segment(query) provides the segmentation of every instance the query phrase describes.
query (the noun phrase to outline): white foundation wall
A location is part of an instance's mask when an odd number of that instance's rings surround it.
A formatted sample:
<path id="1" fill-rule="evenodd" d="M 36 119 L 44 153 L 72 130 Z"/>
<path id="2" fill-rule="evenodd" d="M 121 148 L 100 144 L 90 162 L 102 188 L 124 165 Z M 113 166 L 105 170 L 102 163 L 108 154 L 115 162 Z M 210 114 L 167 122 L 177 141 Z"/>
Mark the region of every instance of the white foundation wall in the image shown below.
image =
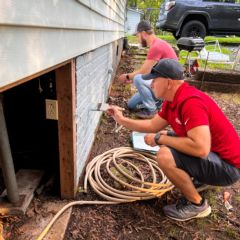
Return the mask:
<path id="1" fill-rule="evenodd" d="M 76 113 L 77 135 L 77 180 L 81 175 L 87 160 L 94 140 L 99 121 L 101 116 L 101 112 L 92 111 L 97 105 L 97 103 L 106 102 L 111 81 L 115 75 L 116 69 L 120 59 L 120 54 L 122 50 L 122 40 L 121 40 L 108 44 L 95 50 L 82 55 L 76 58 L 76 71 L 77 91 L 76 95 L 77 105 Z"/>

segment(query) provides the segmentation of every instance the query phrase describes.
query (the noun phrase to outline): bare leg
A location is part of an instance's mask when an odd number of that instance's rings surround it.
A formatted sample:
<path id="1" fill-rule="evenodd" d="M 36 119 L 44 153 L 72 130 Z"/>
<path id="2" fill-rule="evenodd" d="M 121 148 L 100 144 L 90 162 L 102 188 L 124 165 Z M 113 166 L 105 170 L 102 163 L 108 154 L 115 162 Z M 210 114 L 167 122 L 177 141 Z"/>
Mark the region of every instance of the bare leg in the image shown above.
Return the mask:
<path id="1" fill-rule="evenodd" d="M 162 146 L 157 155 L 157 161 L 160 167 L 164 173 L 168 178 L 182 193 L 186 198 L 188 200 L 191 202 L 198 204 L 201 202 L 202 198 L 199 194 L 194 186 L 190 177 L 186 172 L 178 168 L 177 167 L 175 161 L 169 148 Z"/>

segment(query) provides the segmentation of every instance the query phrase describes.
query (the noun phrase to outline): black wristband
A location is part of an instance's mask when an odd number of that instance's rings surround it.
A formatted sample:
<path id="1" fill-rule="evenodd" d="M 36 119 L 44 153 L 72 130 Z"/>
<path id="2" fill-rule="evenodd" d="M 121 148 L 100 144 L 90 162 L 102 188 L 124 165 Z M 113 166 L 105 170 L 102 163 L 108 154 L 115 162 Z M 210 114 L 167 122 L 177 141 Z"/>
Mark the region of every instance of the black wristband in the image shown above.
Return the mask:
<path id="1" fill-rule="evenodd" d="M 159 141 L 160 137 L 161 136 L 159 132 L 155 135 L 154 140 L 157 145 L 160 145 Z"/>
<path id="2" fill-rule="evenodd" d="M 130 78 L 128 74 L 126 74 L 126 79 L 129 80 L 130 80 Z"/>
<path id="3" fill-rule="evenodd" d="M 173 131 L 168 130 L 167 132 L 167 136 L 176 136 L 176 133 Z"/>

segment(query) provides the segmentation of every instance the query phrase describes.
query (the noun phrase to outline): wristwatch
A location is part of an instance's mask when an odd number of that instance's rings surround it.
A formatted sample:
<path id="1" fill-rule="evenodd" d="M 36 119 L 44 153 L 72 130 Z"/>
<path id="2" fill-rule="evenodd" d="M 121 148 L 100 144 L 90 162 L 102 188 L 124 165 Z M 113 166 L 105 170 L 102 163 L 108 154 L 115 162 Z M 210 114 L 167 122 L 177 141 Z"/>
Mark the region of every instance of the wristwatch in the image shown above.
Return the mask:
<path id="1" fill-rule="evenodd" d="M 161 136 L 159 132 L 157 133 L 156 134 L 154 138 L 155 143 L 158 145 L 160 145 L 159 141 L 160 137 Z"/>

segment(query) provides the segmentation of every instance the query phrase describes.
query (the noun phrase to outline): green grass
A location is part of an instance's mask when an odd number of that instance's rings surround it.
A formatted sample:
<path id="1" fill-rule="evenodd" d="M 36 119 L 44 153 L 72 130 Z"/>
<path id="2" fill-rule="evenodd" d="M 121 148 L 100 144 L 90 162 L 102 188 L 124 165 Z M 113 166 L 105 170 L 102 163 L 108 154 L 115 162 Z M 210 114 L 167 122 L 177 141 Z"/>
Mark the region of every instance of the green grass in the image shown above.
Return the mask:
<path id="1" fill-rule="evenodd" d="M 228 70 L 232 69 L 232 66 L 230 64 L 216 63 L 208 63 L 207 66 L 207 68 L 214 69 L 223 69 Z M 205 62 L 204 60 L 201 66 L 204 66 Z"/>
<path id="2" fill-rule="evenodd" d="M 220 50 L 216 48 L 215 50 L 215 47 L 212 45 L 208 45 L 207 47 L 206 45 L 206 50 L 211 51 L 209 52 L 213 51 L 220 52 Z M 232 53 L 231 50 L 227 49 L 229 48 L 221 47 L 221 52 L 224 54 L 231 54 Z"/>
<path id="3" fill-rule="evenodd" d="M 211 36 L 207 37 L 204 39 L 206 43 L 206 41 L 211 41 L 218 40 L 220 44 L 231 45 L 240 44 L 240 37 L 209 37 Z"/>
<path id="4" fill-rule="evenodd" d="M 219 43 L 223 45 L 240 45 L 240 37 L 212 37 L 208 36 L 210 37 L 205 37 L 204 42 L 205 40 L 205 42 L 218 40 Z M 158 35 L 156 36 L 172 44 L 176 45 L 176 39 L 171 35 Z M 138 43 L 137 38 L 138 37 L 134 36 L 129 35 L 127 36 L 129 43 Z"/>
<path id="5" fill-rule="evenodd" d="M 157 35 L 159 38 L 168 42 L 175 45 L 176 43 L 176 39 L 171 35 Z"/>
<path id="6" fill-rule="evenodd" d="M 240 37 L 215 37 L 209 36 L 204 39 L 205 42 L 209 41 L 213 41 L 218 40 L 220 44 L 225 45 L 240 45 Z M 170 43 L 175 45 L 176 43 L 176 39 L 171 35 L 158 35 L 156 36 Z M 138 37 L 134 36 L 129 35 L 127 36 L 129 43 L 138 43 L 137 38 Z"/>
<path id="7" fill-rule="evenodd" d="M 157 37 L 170 43 L 176 45 L 176 39 L 171 35 L 157 35 Z M 137 44 L 138 42 L 138 40 L 136 36 L 128 35 L 127 34 L 128 42 L 132 44 Z"/>
<path id="8" fill-rule="evenodd" d="M 136 36 L 134 36 L 128 35 L 127 38 L 129 43 L 133 44 L 137 44 L 138 42 L 138 40 Z"/>

